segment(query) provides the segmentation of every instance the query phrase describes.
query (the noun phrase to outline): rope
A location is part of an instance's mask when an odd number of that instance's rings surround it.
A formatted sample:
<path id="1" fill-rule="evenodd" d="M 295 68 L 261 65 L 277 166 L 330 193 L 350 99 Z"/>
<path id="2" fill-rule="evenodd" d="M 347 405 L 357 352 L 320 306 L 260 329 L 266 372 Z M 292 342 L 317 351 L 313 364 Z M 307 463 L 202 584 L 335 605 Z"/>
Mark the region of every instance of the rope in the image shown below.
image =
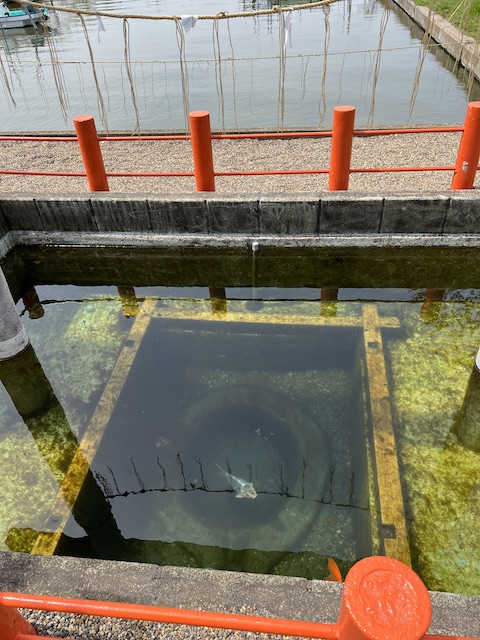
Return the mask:
<path id="1" fill-rule="evenodd" d="M 242 170 L 234 171 L 214 171 L 215 177 L 254 176 L 293 175 L 312 175 L 329 174 L 331 169 L 296 169 L 284 170 L 280 169 L 267 171 L 257 170 L 246 171 Z M 422 166 L 420 167 L 389 167 L 359 168 L 350 168 L 350 173 L 381 173 L 443 171 L 455 171 L 455 166 Z M 135 177 L 149 178 L 158 177 L 194 177 L 194 172 L 135 172 L 131 173 L 123 172 L 105 172 L 106 177 L 122 178 Z M 53 177 L 86 177 L 86 172 L 66 172 L 15 170 L 0 170 L 0 175 L 46 176 Z M 445 640 L 449 640 L 447 636 Z"/>
<path id="2" fill-rule="evenodd" d="M 10 100 L 13 107 L 18 106 L 13 96 L 12 86 L 9 80 L 8 75 L 2 58 L 0 55 L 0 71 L 6 93 L 6 95 Z"/>
<path id="3" fill-rule="evenodd" d="M 285 98 L 285 85 L 286 63 L 285 57 L 286 55 L 286 35 L 285 20 L 283 15 L 279 15 L 279 72 L 278 95 L 278 114 L 277 119 L 279 130 L 283 130 L 284 124 Z"/>
<path id="4" fill-rule="evenodd" d="M 277 60 L 279 55 L 272 55 L 268 56 L 251 56 L 245 57 L 227 56 L 221 58 L 225 62 L 247 62 L 271 60 Z M 329 57 L 372 53 L 376 53 L 379 49 L 359 49 L 357 50 L 333 51 L 328 52 Z M 131 60 L 131 65 L 146 64 L 178 64 L 178 60 L 166 59 L 154 59 L 152 60 Z M 288 55 L 285 56 L 285 60 L 317 58 L 323 58 L 324 52 L 320 53 L 311 53 Z M 391 52 L 415 49 L 421 49 L 424 45 L 420 44 L 396 47 L 381 47 L 382 52 Z M 90 60 L 58 60 L 56 64 L 63 65 L 74 65 L 72 64 L 85 65 L 90 64 Z M 188 58 L 187 63 L 215 63 L 215 58 Z M 123 63 L 116 60 L 101 60 L 96 63 L 102 65 L 117 65 Z M 437 43 L 433 42 L 425 46 L 429 49 L 434 49 L 442 46 Z M 23 59 L 23 63 L 35 64 L 36 59 Z M 44 60 L 41 64 L 46 64 Z"/>
<path id="5" fill-rule="evenodd" d="M 139 120 L 139 111 L 137 105 L 135 90 L 134 80 L 131 66 L 130 53 L 130 34 L 128 20 L 124 17 L 122 27 L 123 27 L 124 49 L 124 59 L 127 76 L 129 82 L 131 97 L 135 115 L 135 127 L 134 131 L 138 131 L 140 127 Z"/>
<path id="6" fill-rule="evenodd" d="M 79 18 L 81 22 L 89 54 L 90 60 L 97 96 L 97 102 L 101 121 L 105 130 L 108 130 L 108 125 L 107 112 L 100 87 L 96 70 L 94 57 L 86 24 L 83 16 L 79 14 Z"/>
<path id="7" fill-rule="evenodd" d="M 32 0 L 22 0 L 22 3 L 37 9 L 47 9 L 54 11 L 77 14 L 122 19 L 166 20 L 175 21 L 181 18 L 177 15 L 127 14 L 121 14 L 92 10 L 63 7 L 59 7 L 50 3 L 35 2 Z M 269 9 L 258 10 L 235 13 L 230 13 L 223 11 L 216 14 L 208 15 L 201 15 L 197 16 L 197 20 L 213 20 L 250 17 L 262 15 L 272 15 L 290 11 L 296 11 L 314 8 L 331 4 L 339 0 L 319 0 L 306 4 L 296 5 L 289 7 L 283 7 L 276 5 Z"/>
<path id="8" fill-rule="evenodd" d="M 410 100 L 409 109 L 409 118 L 412 116 L 418 92 L 420 78 L 427 52 L 427 48 L 422 46 L 419 50 L 419 56 Z M 432 39 L 431 32 L 434 22 L 434 14 L 432 10 L 429 10 L 427 25 L 422 40 L 422 45 L 429 45 Z"/>
<path id="9" fill-rule="evenodd" d="M 222 75 L 222 63 L 220 39 L 219 24 L 217 19 L 213 23 L 213 49 L 215 61 L 214 70 L 215 68 L 215 81 L 217 93 L 219 115 L 222 132 L 225 132 L 225 103 L 223 86 Z"/>
<path id="10" fill-rule="evenodd" d="M 372 84 L 372 91 L 369 118 L 368 122 L 371 127 L 373 124 L 374 113 L 375 107 L 375 97 L 377 84 L 380 71 L 381 60 L 383 40 L 387 26 L 388 21 L 390 14 L 390 8 L 385 7 L 382 15 L 380 27 L 379 40 L 377 51 L 375 55 L 373 79 Z"/>
<path id="11" fill-rule="evenodd" d="M 56 90 L 62 115 L 65 123 L 67 123 L 68 115 L 67 111 L 69 106 L 68 96 L 63 75 L 63 71 L 59 64 L 58 54 L 55 41 L 53 38 L 46 38 L 49 53 L 52 66 L 52 71 Z M 41 14 L 43 28 L 45 29 L 45 16 Z"/>
<path id="12" fill-rule="evenodd" d="M 185 35 L 180 18 L 175 21 L 177 43 L 179 52 L 179 58 L 181 82 L 183 102 L 185 125 L 187 132 L 189 128 L 189 115 L 190 111 L 188 89 L 188 70 L 185 52 Z"/>
<path id="13" fill-rule="evenodd" d="M 324 42 L 324 54 L 322 67 L 321 90 L 321 96 L 319 104 L 319 127 L 321 127 L 323 123 L 327 108 L 326 103 L 326 82 L 327 70 L 328 52 L 330 41 L 330 21 L 329 23 L 330 6 L 324 8 L 325 33 Z"/>
<path id="14" fill-rule="evenodd" d="M 212 140 L 240 140 L 251 139 L 260 141 L 274 139 L 326 138 L 332 136 L 332 131 L 324 130 L 306 131 L 270 132 L 211 134 Z M 366 137 L 407 134 L 442 133 L 461 133 L 465 130 L 463 126 L 451 126 L 447 127 L 426 127 L 387 129 L 355 129 L 353 133 L 354 137 Z M 128 142 L 155 141 L 190 141 L 190 136 L 186 134 L 156 135 L 145 134 L 140 132 L 137 136 L 110 134 L 106 136 L 98 135 L 98 142 Z M 24 135 L 9 134 L 0 136 L 0 142 L 45 142 L 49 143 L 70 142 L 77 143 L 78 139 L 75 134 L 66 136 Z"/>

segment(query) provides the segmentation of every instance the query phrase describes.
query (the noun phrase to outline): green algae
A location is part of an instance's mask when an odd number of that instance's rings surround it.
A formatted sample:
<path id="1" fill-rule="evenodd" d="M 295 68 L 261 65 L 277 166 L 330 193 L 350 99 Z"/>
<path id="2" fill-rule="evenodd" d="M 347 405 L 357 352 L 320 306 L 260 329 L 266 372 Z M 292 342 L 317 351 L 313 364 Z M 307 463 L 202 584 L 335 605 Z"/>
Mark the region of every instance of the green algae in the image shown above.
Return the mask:
<path id="1" fill-rule="evenodd" d="M 404 340 L 389 341 L 388 346 L 397 440 L 409 525 L 409 532 L 414 565 L 430 590 L 444 590 L 466 594 L 478 594 L 480 587 L 480 552 L 478 546 L 480 455 L 469 450 L 458 443 L 453 431 L 456 415 L 462 404 L 480 340 L 477 303 L 442 303 L 436 322 L 423 323 L 418 304 L 397 308 L 406 335 Z"/>
<path id="2" fill-rule="evenodd" d="M 5 365 L 11 368 L 17 366 L 13 386 L 7 385 L 11 397 L 5 392 L 5 401 L 0 404 L 0 467 L 2 471 L 2 487 L 0 501 L 0 549 L 28 551 L 33 531 L 44 531 L 54 500 L 78 446 L 78 439 L 94 410 L 94 402 L 105 383 L 122 347 L 128 325 L 122 325 L 119 310 L 121 304 L 96 302 L 82 305 L 74 304 L 49 305 L 43 318 L 34 320 L 23 317 L 33 347 Z M 30 407 L 33 411 L 26 410 L 28 394 L 29 385 L 38 390 L 39 405 Z M 14 407 L 24 413 L 22 422 Z M 19 388 L 23 377 L 25 381 L 25 391 Z"/>
<path id="3" fill-rule="evenodd" d="M 57 398 L 64 409 L 71 429 L 77 436 L 83 432 L 92 413 L 94 401 L 98 399 L 98 394 L 105 384 L 122 348 L 130 324 L 121 317 L 121 305 L 119 301 L 102 301 L 98 300 L 81 304 L 75 303 L 66 303 L 50 305 L 42 319 L 33 321 L 24 320 L 34 348 Z"/>
<path id="4" fill-rule="evenodd" d="M 8 433 L 3 435 L 0 442 L 0 467 L 2 471 L 2 485 L 0 491 L 0 549 L 4 551 L 9 550 L 30 551 L 24 546 L 22 529 L 42 530 L 48 518 L 51 506 L 58 492 L 58 485 L 48 466 L 40 454 L 32 438 L 20 422 L 11 427 Z"/>

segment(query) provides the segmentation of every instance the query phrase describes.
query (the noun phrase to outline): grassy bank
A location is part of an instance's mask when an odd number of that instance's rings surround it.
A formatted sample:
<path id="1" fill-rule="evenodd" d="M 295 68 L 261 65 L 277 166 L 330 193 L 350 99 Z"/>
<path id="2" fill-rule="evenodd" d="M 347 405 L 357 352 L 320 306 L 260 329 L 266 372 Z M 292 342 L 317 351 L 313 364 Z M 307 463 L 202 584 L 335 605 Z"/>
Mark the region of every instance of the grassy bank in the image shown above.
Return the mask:
<path id="1" fill-rule="evenodd" d="M 428 6 L 470 36 L 474 37 L 478 41 L 480 41 L 480 0 L 415 0 L 416 4 Z"/>

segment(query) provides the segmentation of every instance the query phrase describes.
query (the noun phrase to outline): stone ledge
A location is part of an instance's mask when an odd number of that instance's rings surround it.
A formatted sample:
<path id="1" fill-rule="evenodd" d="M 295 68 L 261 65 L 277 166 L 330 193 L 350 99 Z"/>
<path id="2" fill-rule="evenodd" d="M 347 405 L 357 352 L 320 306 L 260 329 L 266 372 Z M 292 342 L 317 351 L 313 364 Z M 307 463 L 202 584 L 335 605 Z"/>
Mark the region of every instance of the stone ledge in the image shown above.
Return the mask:
<path id="1" fill-rule="evenodd" d="M 139 233 L 219 235 L 249 235 L 308 236 L 336 234 L 443 234 L 475 234 L 480 232 L 480 195 L 477 190 L 467 191 L 453 191 L 425 194 L 374 195 L 350 192 L 326 192 L 315 194 L 251 194 L 247 196 L 195 195 L 154 197 L 142 194 L 135 196 L 95 194 L 74 197 L 61 194 L 40 199 L 16 196 L 0 199 L 0 233 L 3 237 L 8 231 L 107 233 Z"/>
<path id="2" fill-rule="evenodd" d="M 49 557 L 3 552 L 0 556 L 0 590 L 87 599 L 95 599 L 161 606 L 223 611 L 231 607 L 252 606 L 269 611 L 272 616 L 330 623 L 336 622 L 340 605 L 342 586 L 336 583 L 301 578 L 199 569 L 54 556 Z M 429 633 L 476 637 L 480 635 L 480 597 L 470 597 L 445 593 L 431 592 L 433 611 Z"/>

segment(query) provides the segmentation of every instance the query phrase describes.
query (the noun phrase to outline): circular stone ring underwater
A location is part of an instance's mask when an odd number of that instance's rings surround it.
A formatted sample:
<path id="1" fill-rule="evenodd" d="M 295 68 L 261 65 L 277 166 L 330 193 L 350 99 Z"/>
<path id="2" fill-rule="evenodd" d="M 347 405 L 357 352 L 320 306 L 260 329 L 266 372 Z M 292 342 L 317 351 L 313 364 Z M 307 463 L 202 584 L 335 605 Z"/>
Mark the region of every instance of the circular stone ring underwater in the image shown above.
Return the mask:
<path id="1" fill-rule="evenodd" d="M 187 542 L 231 549 L 257 549 L 265 551 L 298 551 L 304 538 L 316 522 L 330 466 L 328 449 L 322 429 L 292 401 L 285 395 L 272 389 L 250 386 L 236 386 L 216 389 L 188 407 L 182 419 L 185 426 L 186 450 L 181 452 L 187 475 L 192 460 L 191 476 L 186 478 L 194 490 L 177 493 L 162 524 L 167 539 Z M 253 485 L 256 499 L 235 499 L 239 487 L 228 478 L 229 474 Z"/>

